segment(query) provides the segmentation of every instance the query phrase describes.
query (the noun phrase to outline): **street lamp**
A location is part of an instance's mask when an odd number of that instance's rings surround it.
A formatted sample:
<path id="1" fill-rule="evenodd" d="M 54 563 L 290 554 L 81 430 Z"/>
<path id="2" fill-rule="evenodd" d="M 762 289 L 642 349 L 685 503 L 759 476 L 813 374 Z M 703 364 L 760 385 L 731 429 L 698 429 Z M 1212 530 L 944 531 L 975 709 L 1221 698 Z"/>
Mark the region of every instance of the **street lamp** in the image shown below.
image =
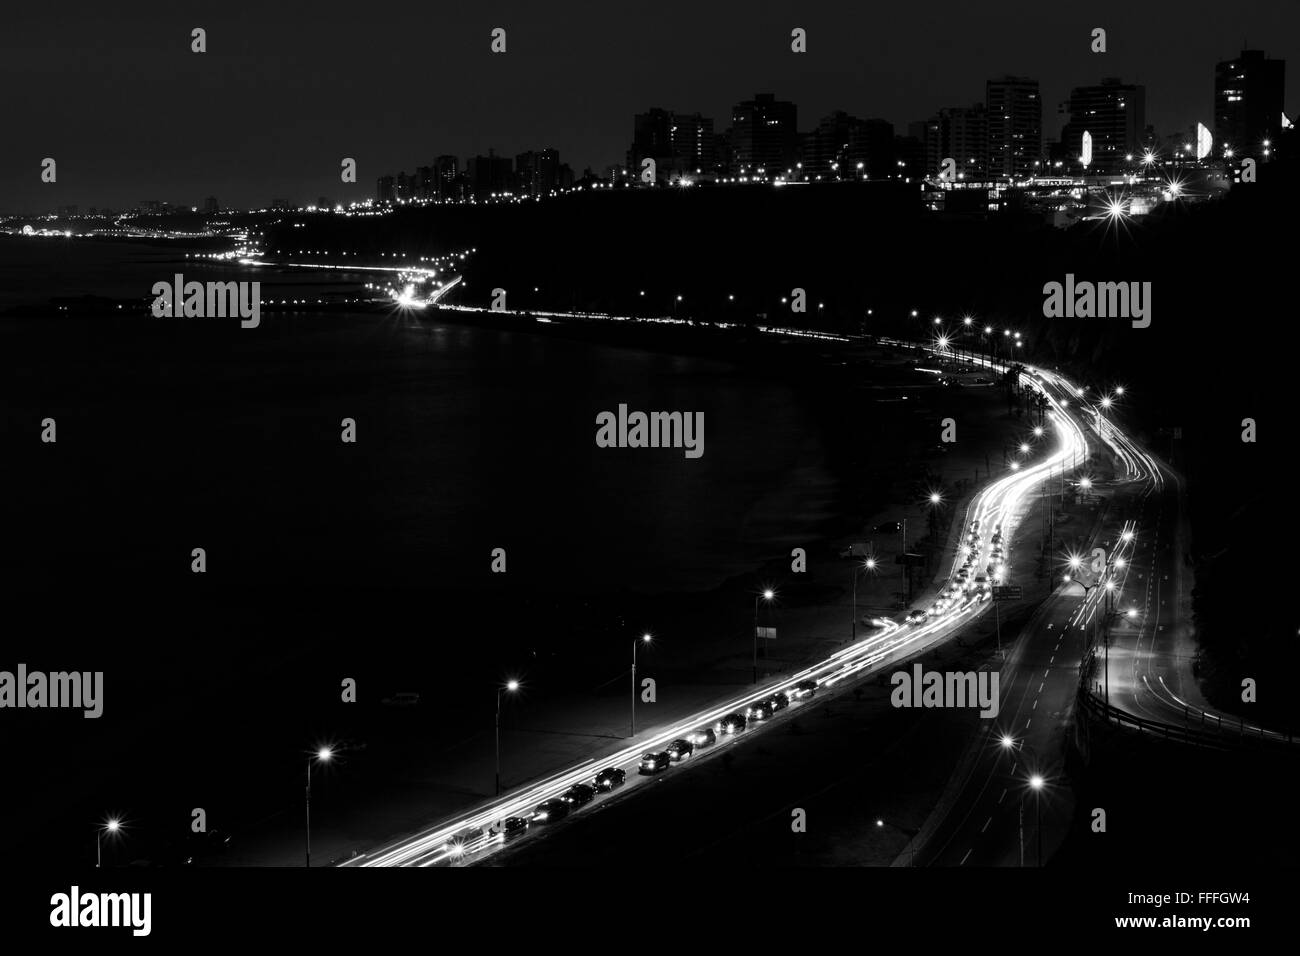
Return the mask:
<path id="1" fill-rule="evenodd" d="M 637 646 L 641 643 L 649 644 L 653 637 L 648 633 L 644 633 L 639 641 L 634 639 L 632 646 L 632 670 L 631 668 L 632 686 L 631 731 L 630 736 L 635 736 L 635 714 L 637 695 L 636 668 Z"/>
<path id="2" fill-rule="evenodd" d="M 500 780 L 501 772 L 500 728 L 501 700 L 503 690 L 514 694 L 520 687 L 518 680 L 511 679 L 502 687 L 497 687 L 496 702 L 495 735 L 496 767 L 495 786 L 496 795 L 500 796 L 501 786 Z"/>
<path id="3" fill-rule="evenodd" d="M 753 648 L 753 683 L 757 685 L 757 641 L 758 619 L 758 602 L 760 598 L 769 602 L 775 597 L 773 589 L 764 589 L 762 593 L 755 598 L 754 613 Z"/>
<path id="4" fill-rule="evenodd" d="M 919 836 L 919 830 L 900 826 L 878 818 L 876 822 L 877 827 L 880 828 L 887 826 L 900 832 L 909 837 L 909 866 L 915 868 L 915 845 Z"/>
<path id="5" fill-rule="evenodd" d="M 856 642 L 856 626 L 858 618 L 856 595 L 856 581 L 858 574 L 858 566 L 854 563 L 852 574 L 852 595 L 853 613 L 851 631 L 851 638 L 852 642 Z M 861 566 L 864 571 L 874 573 L 877 567 L 876 559 L 872 556 L 868 556 L 864 560 Z"/>
<path id="6" fill-rule="evenodd" d="M 1041 818 L 1041 794 L 1045 784 L 1044 778 L 1038 774 L 1033 774 L 1028 781 L 1029 785 L 1035 794 L 1035 813 L 1036 819 L 1035 823 L 1037 834 L 1037 867 L 1042 868 L 1042 841 Z"/>
<path id="7" fill-rule="evenodd" d="M 325 764 L 334 756 L 331 748 L 323 746 L 307 758 L 306 767 L 305 812 L 306 828 L 306 868 L 310 867 L 311 852 L 310 829 L 311 824 L 310 811 L 311 783 L 311 773 L 313 762 L 318 761 Z"/>
<path id="8" fill-rule="evenodd" d="M 116 818 L 109 818 L 100 826 L 96 828 L 97 857 L 96 866 L 99 869 L 102 865 L 102 835 L 106 832 L 112 835 L 117 834 L 121 828 L 121 822 Z"/>
<path id="9" fill-rule="evenodd" d="M 1025 781 L 1035 795 L 1035 825 L 1037 833 L 1037 866 L 1042 868 L 1041 793 L 1047 782 L 1041 773 L 1033 772 Z M 1036 762 L 1041 762 L 1033 748 L 1026 744 L 1023 740 L 1018 741 L 1005 733 L 1000 740 L 1001 747 L 1012 755 L 1014 771 L 1014 751 L 1018 749 L 1022 751 L 1028 750 Z M 1020 801 L 1020 836 L 1021 864 L 1023 867 L 1023 794 Z"/>

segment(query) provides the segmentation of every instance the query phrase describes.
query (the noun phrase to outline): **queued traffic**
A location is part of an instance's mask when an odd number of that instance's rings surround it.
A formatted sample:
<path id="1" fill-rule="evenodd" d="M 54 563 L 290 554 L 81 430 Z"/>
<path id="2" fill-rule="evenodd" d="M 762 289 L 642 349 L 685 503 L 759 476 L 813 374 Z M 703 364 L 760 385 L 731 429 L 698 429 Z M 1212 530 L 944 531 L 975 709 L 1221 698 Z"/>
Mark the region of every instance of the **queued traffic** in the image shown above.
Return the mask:
<path id="1" fill-rule="evenodd" d="M 914 608 L 903 623 L 878 617 L 869 636 L 840 648 L 825 659 L 786 678 L 776 687 L 761 688 L 657 729 L 650 739 L 634 743 L 602 758 L 603 770 L 591 758 L 483 804 L 470 812 L 347 861 L 344 866 L 426 866 L 452 863 L 540 827 L 549 827 L 627 783 L 627 771 L 635 769 L 639 777 L 654 778 L 688 762 L 702 750 L 721 746 L 726 740 L 747 735 L 789 705 L 846 680 L 856 679 L 948 637 L 988 608 L 992 589 L 1007 575 L 1007 546 L 1016 521 L 1028 507 L 1038 484 L 1072 461 L 1086 459 L 1089 445 L 1081 427 L 1035 375 L 1024 374 L 1024 384 L 1041 392 L 1049 405 L 1048 416 L 1056 442 L 1050 453 L 993 481 L 977 493 L 964 518 L 963 539 L 944 590 L 930 611 Z"/>

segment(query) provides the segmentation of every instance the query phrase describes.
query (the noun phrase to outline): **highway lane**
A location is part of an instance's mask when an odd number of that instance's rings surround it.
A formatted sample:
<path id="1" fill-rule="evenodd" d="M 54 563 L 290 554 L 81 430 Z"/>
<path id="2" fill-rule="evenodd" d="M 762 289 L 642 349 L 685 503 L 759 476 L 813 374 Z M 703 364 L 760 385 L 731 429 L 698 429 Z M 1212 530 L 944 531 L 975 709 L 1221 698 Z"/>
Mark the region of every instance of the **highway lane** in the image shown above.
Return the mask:
<path id="1" fill-rule="evenodd" d="M 782 680 L 751 691 L 696 714 L 686 720 L 642 734 L 634 743 L 603 760 L 598 768 L 590 759 L 479 806 L 471 811 L 347 861 L 344 866 L 434 865 L 460 861 L 463 855 L 448 840 L 467 830 L 495 828 L 508 816 L 530 816 L 536 806 L 580 782 L 589 782 L 599 768 L 615 766 L 629 773 L 628 791 L 636 788 L 635 772 L 642 753 L 662 750 L 671 741 L 713 724 L 728 713 L 744 711 L 753 703 L 810 678 L 826 686 L 868 676 L 913 653 L 956 634 L 977 617 L 989 611 L 989 603 L 976 593 L 965 593 L 936 617 L 916 626 L 881 619 L 877 632 L 841 649 L 819 663 Z M 1054 472 L 1088 456 L 1088 443 L 1083 429 L 1032 376 L 1025 375 L 1024 385 L 1047 393 L 1054 447 L 1043 457 L 990 483 L 975 496 L 964 518 L 967 528 L 976 520 L 982 532 L 975 555 L 975 567 L 982 567 L 991 559 L 992 546 L 990 529 L 1001 525 L 1006 541 L 1012 538 L 1016 525 L 1032 505 L 1036 488 Z M 953 556 L 949 577 L 954 577 L 965 559 L 959 554 Z M 500 843 L 492 840 L 471 856 L 477 859 Z M 761 726 L 741 733 L 761 732 Z"/>
<path id="2" fill-rule="evenodd" d="M 1068 790 L 1059 786 L 1064 719 L 1071 713 L 1083 659 L 1096 654 L 1093 690 L 1117 708 L 1148 719 L 1213 729 L 1222 721 L 1224 733 L 1271 734 L 1265 729 L 1222 717 L 1181 697 L 1198 696 L 1187 655 L 1179 655 L 1173 637 L 1177 584 L 1183 549 L 1175 544 L 1180 533 L 1182 478 L 1122 432 L 1098 404 L 1085 401 L 1081 390 L 1056 373 L 1039 372 L 1046 385 L 1083 420 L 1124 470 L 1123 478 L 1104 495 L 1106 504 L 1085 555 L 1098 543 L 1107 550 L 1105 571 L 1079 596 L 1081 582 L 1063 582 L 1026 625 L 1002 674 L 1003 695 L 998 722 L 973 743 L 955 774 L 953 785 L 916 840 L 916 859 L 920 865 L 1034 865 L 1038 860 L 1039 811 L 1049 854 L 1073 814 Z M 1035 774 L 1044 781 L 1041 791 L 1028 785 Z M 1099 638 L 1115 620 L 1108 644 Z"/>
<path id="3" fill-rule="evenodd" d="M 1289 739 L 1286 734 L 1217 711 L 1204 701 L 1197 687 L 1190 655 L 1179 651 L 1178 629 L 1190 627 L 1191 620 L 1179 620 L 1179 604 L 1188 604 L 1183 566 L 1185 519 L 1182 509 L 1183 480 L 1176 471 L 1139 445 L 1094 405 L 1089 407 L 1096 434 L 1124 463 L 1132 480 L 1145 482 L 1133 509 L 1135 517 L 1131 528 L 1135 542 L 1129 561 L 1115 572 L 1114 611 L 1109 654 L 1109 704 L 1134 716 L 1190 728 L 1233 735 L 1247 734 L 1282 742 Z M 1098 696 L 1106 698 L 1107 684 L 1104 678 Z"/>

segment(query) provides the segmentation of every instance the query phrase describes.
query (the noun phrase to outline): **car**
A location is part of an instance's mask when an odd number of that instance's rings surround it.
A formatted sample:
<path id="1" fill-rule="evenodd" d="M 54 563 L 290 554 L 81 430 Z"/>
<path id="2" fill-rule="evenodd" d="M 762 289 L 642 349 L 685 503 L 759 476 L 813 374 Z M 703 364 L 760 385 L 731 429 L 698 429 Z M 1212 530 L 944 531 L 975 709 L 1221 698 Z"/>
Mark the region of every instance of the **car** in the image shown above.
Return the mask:
<path id="1" fill-rule="evenodd" d="M 814 696 L 818 688 L 818 682 L 813 679 L 806 679 L 801 681 L 795 686 L 791 692 L 791 696 L 797 699 L 805 699 L 809 697 Z"/>
<path id="2" fill-rule="evenodd" d="M 583 783 L 576 783 L 559 797 L 574 808 L 583 806 L 594 798 L 597 792 L 593 786 Z"/>
<path id="3" fill-rule="evenodd" d="M 597 774 L 593 782 L 594 788 L 600 792 L 608 792 L 622 785 L 626 779 L 626 771 L 616 767 L 609 767 Z"/>
<path id="4" fill-rule="evenodd" d="M 725 716 L 716 724 L 714 729 L 719 733 L 729 734 L 733 734 L 745 729 L 747 724 L 747 719 L 745 715 L 733 713 Z"/>
<path id="5" fill-rule="evenodd" d="M 639 773 L 645 775 L 653 774 L 668 768 L 672 762 L 671 756 L 666 752 L 648 752 L 643 755 L 639 767 Z"/>
<path id="6" fill-rule="evenodd" d="M 978 575 L 975 579 L 975 587 L 981 591 L 986 591 L 989 587 L 989 578 L 985 575 Z"/>
<path id="7" fill-rule="evenodd" d="M 565 818 L 570 812 L 570 804 L 560 798 L 554 798 L 544 802 L 537 807 L 532 818 L 532 823 L 553 823 Z"/>
<path id="8" fill-rule="evenodd" d="M 789 696 L 783 692 L 777 692 L 768 698 L 768 702 L 772 704 L 774 711 L 784 709 L 789 706 L 790 700 Z"/>
<path id="9" fill-rule="evenodd" d="M 713 745 L 716 741 L 716 734 L 714 728 L 706 727 L 698 730 L 691 734 L 688 738 L 696 748 Z"/>
<path id="10" fill-rule="evenodd" d="M 932 617 L 938 617 L 944 610 L 947 605 L 943 602 L 936 601 L 935 603 L 930 606 L 927 613 Z"/>
<path id="11" fill-rule="evenodd" d="M 746 717 L 751 720 L 759 721 L 769 719 L 772 715 L 773 709 L 769 701 L 765 700 L 760 700 L 751 705 L 746 712 Z"/>
<path id="12" fill-rule="evenodd" d="M 907 613 L 906 622 L 913 625 L 924 623 L 928 618 L 927 612 L 922 609 L 913 609 Z"/>
<path id="13" fill-rule="evenodd" d="M 531 822 L 529 818 L 520 816 L 507 817 L 503 822 L 501 831 L 503 838 L 508 840 L 518 836 L 527 831 Z"/>
<path id="14" fill-rule="evenodd" d="M 466 829 L 455 834 L 446 841 L 443 848 L 451 855 L 457 857 L 476 851 L 486 845 L 489 841 L 489 836 L 482 827 Z"/>
<path id="15" fill-rule="evenodd" d="M 678 762 L 687 758 L 693 754 L 694 750 L 694 745 L 688 740 L 684 738 L 679 738 L 670 743 L 665 751 L 673 762 Z"/>

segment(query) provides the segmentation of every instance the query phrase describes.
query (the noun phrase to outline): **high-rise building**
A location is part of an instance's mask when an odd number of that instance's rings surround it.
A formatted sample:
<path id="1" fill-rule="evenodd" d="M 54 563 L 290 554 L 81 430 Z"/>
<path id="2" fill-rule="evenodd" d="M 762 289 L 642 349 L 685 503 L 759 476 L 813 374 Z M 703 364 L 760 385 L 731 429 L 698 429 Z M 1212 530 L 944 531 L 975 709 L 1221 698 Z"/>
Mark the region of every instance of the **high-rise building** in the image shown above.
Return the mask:
<path id="1" fill-rule="evenodd" d="M 869 178 L 882 178 L 891 174 L 894 162 L 893 125 L 882 119 L 863 120 L 836 110 L 821 120 L 816 128 L 802 138 L 800 157 L 803 178 L 811 181 L 846 180 Z"/>
<path id="2" fill-rule="evenodd" d="M 635 182 L 641 182 L 643 160 L 654 159 L 657 181 L 670 181 L 683 176 L 694 176 L 698 169 L 702 175 L 715 173 L 717 165 L 717 140 L 713 130 L 713 120 L 698 113 L 678 113 L 660 108 L 653 108 L 635 116 L 633 141 L 626 154 L 627 175 Z"/>
<path id="3" fill-rule="evenodd" d="M 1140 152 L 1145 125 L 1145 88 L 1140 85 L 1126 84 L 1115 78 L 1105 78 L 1100 85 L 1079 87 L 1073 89 L 1065 106 L 1070 118 L 1062 130 L 1061 143 L 1069 159 L 1064 173 L 1077 174 L 1082 170 L 1083 135 L 1086 131 L 1091 136 L 1091 161 L 1086 168 L 1087 174 L 1110 175 L 1122 171 L 1128 155 Z"/>
<path id="4" fill-rule="evenodd" d="M 938 176 L 945 159 L 954 159 L 959 177 L 965 180 L 984 180 L 988 174 L 988 116 L 984 103 L 977 103 L 969 107 L 955 107 L 942 109 L 925 123 L 926 176 Z"/>
<path id="5" fill-rule="evenodd" d="M 214 196 L 205 197 L 203 208 L 205 214 L 215 214 L 219 213 L 220 209 L 218 201 Z"/>
<path id="6" fill-rule="evenodd" d="M 475 156 L 467 162 L 467 174 L 471 193 L 475 198 L 482 199 L 495 195 L 499 196 L 511 192 L 513 175 L 512 162 L 508 157 L 498 157 L 490 149 L 488 156 Z"/>
<path id="7" fill-rule="evenodd" d="M 669 137 L 674 168 L 677 172 L 692 175 L 698 170 L 701 175 L 710 174 L 716 172 L 717 156 L 717 146 L 712 119 L 697 113 L 690 114 L 672 113 Z"/>
<path id="8" fill-rule="evenodd" d="M 1236 59 L 1217 63 L 1215 72 L 1214 128 L 1215 148 L 1213 155 L 1221 155 L 1224 148 L 1233 150 L 1234 155 L 1267 158 L 1265 140 L 1271 145 L 1277 139 L 1282 127 L 1285 60 L 1267 58 L 1261 50 L 1243 50 Z"/>
<path id="9" fill-rule="evenodd" d="M 402 171 L 397 174 L 396 181 L 395 196 L 398 201 L 409 201 L 415 197 L 415 177 L 411 176 Z"/>
<path id="10" fill-rule="evenodd" d="M 543 196 L 561 186 L 561 165 L 557 149 L 548 148 L 540 151 L 530 151 L 517 155 L 515 161 L 515 173 L 516 183 L 521 194 L 529 196 Z"/>
<path id="11" fill-rule="evenodd" d="M 414 197 L 423 200 L 430 200 L 437 197 L 437 185 L 438 181 L 434 167 L 430 166 L 422 166 L 417 168 L 413 185 Z"/>
<path id="12" fill-rule="evenodd" d="M 756 94 L 753 99 L 741 102 L 733 108 L 730 144 L 732 154 L 730 171 L 732 175 L 751 177 L 758 175 L 773 178 L 794 167 L 798 150 L 797 109 L 795 103 L 776 100 L 774 94 Z"/>
<path id="13" fill-rule="evenodd" d="M 435 164 L 438 198 L 446 200 L 452 200 L 464 198 L 460 189 L 458 158 L 453 155 L 445 154 L 437 157 Z"/>
<path id="14" fill-rule="evenodd" d="M 988 173 L 992 177 L 1007 179 L 1023 179 L 1034 174 L 1039 169 L 1036 165 L 1042 158 L 1042 106 L 1038 81 L 1023 77 L 1005 76 L 988 80 L 986 85 Z"/>
<path id="15" fill-rule="evenodd" d="M 671 169 L 673 152 L 672 135 L 673 119 L 671 111 L 660 108 L 652 108 L 646 112 L 635 115 L 633 141 L 627 152 L 627 166 L 629 175 L 638 183 L 642 174 L 642 165 L 645 159 L 653 159 L 655 166 L 656 180 L 666 180 Z"/>
<path id="16" fill-rule="evenodd" d="M 386 175 L 378 178 L 376 186 L 376 200 L 379 202 L 392 202 L 396 197 L 396 179 L 391 175 Z"/>

